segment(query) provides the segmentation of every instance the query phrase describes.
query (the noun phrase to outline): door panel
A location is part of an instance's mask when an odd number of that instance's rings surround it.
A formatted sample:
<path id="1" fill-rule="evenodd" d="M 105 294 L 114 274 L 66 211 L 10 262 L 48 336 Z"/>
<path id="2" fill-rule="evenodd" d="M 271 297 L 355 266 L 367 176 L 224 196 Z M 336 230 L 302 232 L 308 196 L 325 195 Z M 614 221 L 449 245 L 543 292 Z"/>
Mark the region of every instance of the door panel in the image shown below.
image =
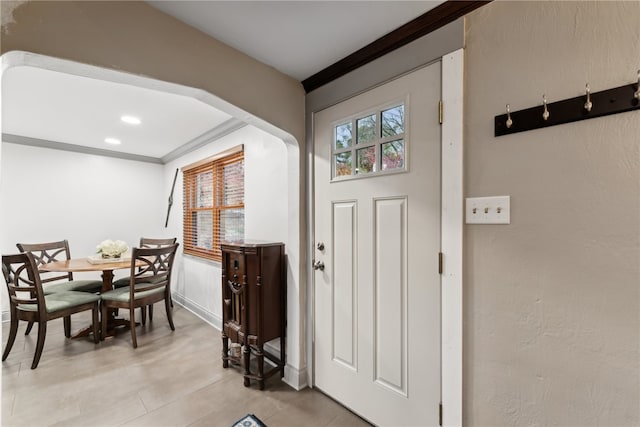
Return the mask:
<path id="1" fill-rule="evenodd" d="M 389 199 L 375 200 L 375 243 L 374 264 L 376 268 L 375 281 L 375 308 L 374 312 L 376 360 L 375 379 L 380 383 L 406 396 L 407 332 L 407 267 L 406 246 L 407 238 L 406 215 L 406 197 Z"/>
<path id="2" fill-rule="evenodd" d="M 334 349 L 333 358 L 355 369 L 356 326 L 355 321 L 357 317 L 355 295 L 355 264 L 356 206 L 354 201 L 333 203 L 333 240 L 334 244 L 333 253 L 333 298 L 332 302 Z"/>
<path id="3" fill-rule="evenodd" d="M 316 269 L 314 288 L 315 331 L 314 354 L 316 386 L 364 418 L 378 425 L 437 425 L 440 396 L 440 279 L 437 260 L 440 249 L 440 127 L 438 122 L 441 76 L 438 62 L 317 113 L 314 117 L 314 135 L 315 239 L 325 244 L 325 250 L 315 250 L 314 259 L 325 264 L 324 270 Z M 356 159 L 359 147 L 368 148 L 369 142 L 355 138 L 351 142 L 343 126 L 339 134 L 341 154 L 353 143 L 352 162 L 361 161 L 350 165 L 340 164 L 340 169 L 363 174 L 350 178 L 332 179 L 332 168 L 337 167 L 332 151 L 337 126 L 350 118 L 369 118 L 377 111 L 382 120 L 404 119 L 403 151 L 406 156 L 400 163 L 393 159 L 393 153 L 384 153 L 388 162 L 378 164 L 376 171 L 406 162 L 407 170 L 397 173 L 362 173 L 371 170 L 370 158 Z M 381 114 L 399 103 L 404 104 L 404 117 Z M 379 144 L 371 153 L 381 157 L 384 148 Z M 396 123 L 388 124 L 387 134 L 397 132 Z"/>

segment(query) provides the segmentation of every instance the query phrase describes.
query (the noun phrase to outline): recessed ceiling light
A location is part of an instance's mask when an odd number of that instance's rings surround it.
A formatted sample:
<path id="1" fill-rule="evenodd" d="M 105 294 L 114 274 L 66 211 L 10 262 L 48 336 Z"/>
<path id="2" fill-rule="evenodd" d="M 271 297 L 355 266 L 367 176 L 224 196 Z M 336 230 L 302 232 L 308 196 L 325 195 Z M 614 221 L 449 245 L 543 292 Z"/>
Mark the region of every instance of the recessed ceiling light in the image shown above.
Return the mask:
<path id="1" fill-rule="evenodd" d="M 121 121 L 122 121 L 129 124 L 137 125 L 141 123 L 141 121 L 139 118 L 132 116 L 126 115 L 121 117 Z"/>
<path id="2" fill-rule="evenodd" d="M 110 144 L 117 145 L 121 144 L 121 141 L 115 138 L 105 138 L 105 142 Z"/>

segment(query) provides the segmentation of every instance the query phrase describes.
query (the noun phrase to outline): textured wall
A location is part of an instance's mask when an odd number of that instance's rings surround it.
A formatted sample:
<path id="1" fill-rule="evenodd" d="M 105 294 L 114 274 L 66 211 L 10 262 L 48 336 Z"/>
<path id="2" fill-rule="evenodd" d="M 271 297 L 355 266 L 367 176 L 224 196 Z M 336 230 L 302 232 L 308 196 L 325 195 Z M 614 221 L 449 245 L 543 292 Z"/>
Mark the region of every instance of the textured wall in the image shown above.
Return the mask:
<path id="1" fill-rule="evenodd" d="M 493 138 L 493 116 L 503 113 L 508 102 L 513 111 L 541 104 L 543 92 L 551 102 L 582 94 L 588 81 L 593 92 L 634 82 L 640 63 L 640 2 L 516 2 L 496 1 L 472 13 L 466 21 L 465 91 L 465 191 L 467 196 L 511 195 L 511 225 L 467 225 L 465 229 L 465 255 L 464 416 L 466 426 L 602 425 L 607 426 L 640 425 L 640 111 Z"/>

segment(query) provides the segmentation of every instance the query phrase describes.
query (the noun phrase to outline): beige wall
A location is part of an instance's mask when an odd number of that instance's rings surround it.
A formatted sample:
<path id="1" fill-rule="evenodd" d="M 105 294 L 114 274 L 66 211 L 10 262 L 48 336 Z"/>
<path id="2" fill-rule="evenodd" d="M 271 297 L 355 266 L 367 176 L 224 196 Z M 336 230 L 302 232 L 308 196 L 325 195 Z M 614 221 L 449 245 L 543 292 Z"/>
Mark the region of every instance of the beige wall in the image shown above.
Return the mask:
<path id="1" fill-rule="evenodd" d="M 496 1 L 472 13 L 466 21 L 465 86 L 465 196 L 511 195 L 511 225 L 469 225 L 465 226 L 464 329 L 464 424 L 471 426 L 593 425 L 622 426 L 640 425 L 640 111 L 494 138 L 492 120 L 510 104 L 513 111 L 541 104 L 543 92 L 551 102 L 579 95 L 588 81 L 593 92 L 634 82 L 640 63 L 640 2 L 516 2 Z"/>
<path id="2" fill-rule="evenodd" d="M 507 226 L 472 225 L 465 228 L 465 262 L 464 413 L 466 425 L 640 425 L 640 345 L 640 113 L 633 112 L 497 138 L 493 138 L 493 119 L 509 103 L 516 110 L 539 104 L 545 92 L 550 102 L 578 95 L 588 80 L 594 92 L 633 81 L 640 64 L 640 2 L 494 2 L 468 15 L 465 60 L 465 191 L 467 196 L 512 195 L 512 224 Z M 2 52 L 19 49 L 111 68 L 202 88 L 291 133 L 301 143 L 303 139 L 304 94 L 299 83 L 140 2 L 26 2 L 15 10 L 14 23 L 2 28 Z"/>
<path id="3" fill-rule="evenodd" d="M 37 1 L 33 2 L 6 2 L 9 6 L 2 5 L 2 13 L 14 16 L 3 16 L 1 51 L 22 50 L 119 70 L 203 89 L 260 118 L 290 133 L 301 143 L 304 137 L 304 90 L 299 82 L 258 61 L 163 13 L 143 2 L 135 1 Z"/>

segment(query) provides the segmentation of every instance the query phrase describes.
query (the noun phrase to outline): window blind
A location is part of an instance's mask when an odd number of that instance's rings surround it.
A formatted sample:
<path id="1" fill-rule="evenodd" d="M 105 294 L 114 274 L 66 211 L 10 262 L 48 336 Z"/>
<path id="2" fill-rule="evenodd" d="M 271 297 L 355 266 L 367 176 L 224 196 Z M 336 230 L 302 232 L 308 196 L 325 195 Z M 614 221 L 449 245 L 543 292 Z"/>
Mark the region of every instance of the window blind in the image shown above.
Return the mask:
<path id="1" fill-rule="evenodd" d="M 223 156 L 216 156 L 183 168 L 183 202 L 184 228 L 183 233 L 184 253 L 218 261 L 221 259 L 220 242 L 244 239 L 244 153 L 241 145 L 240 148 L 225 152 Z"/>

